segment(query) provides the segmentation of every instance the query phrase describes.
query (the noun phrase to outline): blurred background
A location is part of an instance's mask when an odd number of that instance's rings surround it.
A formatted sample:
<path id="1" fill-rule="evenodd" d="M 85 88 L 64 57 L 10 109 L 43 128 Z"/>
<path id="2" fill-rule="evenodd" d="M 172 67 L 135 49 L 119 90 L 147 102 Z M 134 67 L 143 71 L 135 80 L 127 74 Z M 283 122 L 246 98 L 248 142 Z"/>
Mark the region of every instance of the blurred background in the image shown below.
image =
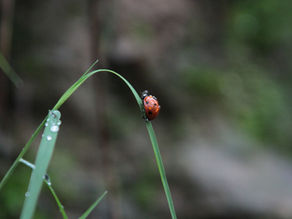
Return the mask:
<path id="1" fill-rule="evenodd" d="M 139 93 L 147 89 L 158 98 L 162 108 L 159 117 L 153 121 L 178 217 L 186 219 L 261 218 L 292 218 L 292 102 L 291 98 L 292 68 L 292 12 L 292 3 L 288 0 L 277 1 L 269 0 L 258 1 L 248 0 L 89 0 L 85 1 L 71 0 L 36 1 L 0 0 L 0 44 L 2 53 L 23 81 L 22 86 L 16 87 L 1 70 L 0 75 L 0 177 L 2 178 L 33 132 L 64 92 L 73 84 L 95 59 L 100 59 L 97 68 L 107 68 L 117 71 L 130 81 Z M 88 80 L 61 108 L 62 124 L 53 157 L 49 168 L 52 184 L 60 198 L 70 218 L 78 218 L 106 188 L 109 192 L 107 196 L 89 217 L 113 219 L 130 218 L 171 218 L 147 132 L 136 102 L 128 88 L 118 79 L 106 73 L 101 73 Z M 0 193 L 0 218 L 18 218 L 21 210 L 31 171 L 20 164 Z M 55 202 L 47 187 L 43 186 L 35 218 L 62 218 Z M 39 142 L 39 137 L 25 158 L 33 163 Z"/>

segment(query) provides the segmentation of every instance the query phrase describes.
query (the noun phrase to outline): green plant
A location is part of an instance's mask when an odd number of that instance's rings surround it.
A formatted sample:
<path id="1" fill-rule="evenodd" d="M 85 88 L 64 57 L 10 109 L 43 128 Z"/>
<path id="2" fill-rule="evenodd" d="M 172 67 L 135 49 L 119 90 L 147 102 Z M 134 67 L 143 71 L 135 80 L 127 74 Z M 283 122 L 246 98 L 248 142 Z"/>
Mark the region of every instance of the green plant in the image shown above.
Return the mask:
<path id="1" fill-rule="evenodd" d="M 37 155 L 35 163 L 35 167 L 32 172 L 30 180 L 29 187 L 25 195 L 25 199 L 24 204 L 21 215 L 21 219 L 32 218 L 33 214 L 35 210 L 37 201 L 41 188 L 44 177 L 47 171 L 48 166 L 52 156 L 59 129 L 61 123 L 60 119 L 61 115 L 59 111 L 55 110 L 49 112 L 48 119 L 46 120 L 44 133 L 42 136 L 42 138 Z"/>
<path id="2" fill-rule="evenodd" d="M 64 93 L 53 108 L 51 112 L 55 112 L 58 114 L 59 112 L 57 111 L 68 98 L 89 78 L 97 73 L 102 72 L 106 72 L 111 73 L 115 75 L 121 79 L 129 88 L 133 94 L 138 104 L 140 111 L 144 114 L 144 108 L 141 99 L 139 95 L 130 83 L 123 77 L 119 74 L 114 71 L 106 69 L 91 70 L 97 62 L 96 60 L 79 79 Z M 172 218 L 175 219 L 176 215 L 173 202 L 167 180 L 162 160 L 157 141 L 156 136 L 150 121 L 146 121 L 146 126 L 152 145 L 156 161 L 161 178 L 170 211 Z M 41 123 L 35 131 L 22 150 L 8 171 L 3 178 L 0 183 L 0 190 L 4 185 L 15 169 L 20 162 L 23 161 L 23 157 L 39 133 L 46 123 L 49 117 L 47 116 Z M 41 144 L 38 155 L 37 156 L 36 165 L 42 165 L 41 171 L 38 170 L 38 177 L 33 177 L 33 174 L 37 175 L 36 173 L 36 169 L 33 171 L 30 183 L 34 184 L 36 183 L 39 185 L 41 182 L 41 177 L 45 175 L 48 163 L 50 159 L 49 154 L 47 158 L 46 156 L 47 161 L 46 163 L 38 162 L 39 156 L 43 156 L 39 153 L 43 153 L 41 149 L 42 147 L 42 141 Z M 30 212 L 28 213 L 22 213 L 27 216 L 21 218 L 31 218 L 36 202 L 32 202 L 29 204 L 25 203 L 23 212 Z M 84 214 L 81 218 L 85 218 L 90 212 L 99 202 L 106 194 L 106 191 Z M 38 193 L 36 190 L 34 196 L 37 200 Z M 60 208 L 59 202 L 57 201 L 56 197 L 52 191 L 51 191 L 55 198 Z M 66 214 L 63 213 L 63 217 L 66 218 Z M 30 194 L 31 189 L 29 188 L 28 194 Z M 46 135 L 47 129 L 45 129 L 45 137 Z M 58 120 L 53 123 L 57 124 Z M 39 190 L 39 188 L 36 189 Z"/>

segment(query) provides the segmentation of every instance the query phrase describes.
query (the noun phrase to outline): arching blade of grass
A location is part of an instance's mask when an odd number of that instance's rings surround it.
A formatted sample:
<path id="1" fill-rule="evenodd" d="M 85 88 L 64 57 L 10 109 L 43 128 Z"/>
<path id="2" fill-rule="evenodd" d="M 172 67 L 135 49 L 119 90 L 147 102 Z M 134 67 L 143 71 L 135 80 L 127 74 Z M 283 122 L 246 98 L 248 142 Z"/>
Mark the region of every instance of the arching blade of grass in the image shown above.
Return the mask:
<path id="1" fill-rule="evenodd" d="M 4 54 L 0 53 L 0 67 L 2 70 L 7 76 L 14 84 L 17 88 L 18 87 L 22 84 L 22 80 L 15 72 L 10 65 L 6 59 L 3 55 Z"/>
<path id="2" fill-rule="evenodd" d="M 84 213 L 83 213 L 81 217 L 78 218 L 81 219 L 86 219 L 88 216 L 100 202 L 105 196 L 108 192 L 106 191 L 90 206 Z"/>
<path id="3" fill-rule="evenodd" d="M 56 202 L 63 217 L 63 219 L 68 219 L 68 217 L 64 209 L 64 207 L 61 203 L 61 202 L 52 186 L 50 179 L 50 177 L 46 174 L 45 173 L 44 181 L 48 187 L 54 198 Z M 32 169 L 35 169 L 35 165 L 26 160 L 25 160 L 21 158 L 20 161 L 20 162 L 24 164 Z"/>
<path id="4" fill-rule="evenodd" d="M 143 106 L 142 101 L 139 95 L 129 82 L 123 77 L 117 73 L 111 70 L 105 69 L 99 69 L 90 72 L 87 70 L 68 90 L 63 94 L 54 107 L 53 110 L 59 109 L 66 100 L 90 77 L 99 72 L 108 72 L 113 74 L 117 76 L 125 82 L 132 92 L 137 102 L 141 112 L 144 113 L 144 109 Z M 171 195 L 166 176 L 163 164 L 155 134 L 151 122 L 146 122 L 146 126 L 148 131 L 154 152 L 158 168 L 161 178 L 164 189 L 167 199 L 171 215 L 173 219 L 175 219 L 176 215 Z M 0 184 L 0 189 L 11 174 L 14 169 L 17 165 L 19 160 L 26 152 L 44 124 L 45 119 L 38 128 L 25 146 L 22 152 L 21 152 L 12 166 L 4 177 Z M 88 69 L 90 69 L 94 66 L 92 66 Z"/>
<path id="5" fill-rule="evenodd" d="M 46 122 L 46 126 L 40 145 L 39 149 L 36 156 L 35 167 L 32 172 L 28 189 L 25 195 L 25 199 L 20 219 L 31 219 L 33 216 L 42 185 L 47 169 L 53 153 L 53 151 L 61 122 L 60 119 L 61 115 L 59 111 L 53 110 L 49 112 L 48 118 Z"/>
<path id="6" fill-rule="evenodd" d="M 174 206 L 171 194 L 167 180 L 164 167 L 161 156 L 159 148 L 154 130 L 150 121 L 147 121 L 146 124 L 147 129 L 152 145 L 155 157 L 160 175 L 161 179 L 164 189 L 168 203 L 172 219 L 177 219 Z M 129 87 L 133 94 L 135 98 L 142 113 L 144 113 L 144 109 L 142 103 L 142 101 L 139 95 L 130 83 L 123 77 L 117 73 L 111 70 L 105 69 L 100 69 L 95 71 L 89 72 L 86 76 L 90 77 L 92 75 L 98 72 L 109 72 L 114 74 L 124 81 L 128 87 Z"/>
<path id="7" fill-rule="evenodd" d="M 154 130 L 150 121 L 147 121 L 146 124 L 147 129 L 152 145 L 156 161 L 160 175 L 161 179 L 164 189 L 169 207 L 172 218 L 172 219 L 176 219 L 177 218 L 172 198 L 171 194 L 167 180 L 166 175 L 159 148 Z M 132 92 L 137 102 L 142 113 L 144 113 L 144 109 L 143 106 L 142 101 L 139 95 L 129 82 L 123 77 L 117 73 L 111 70 L 104 69 L 100 69 L 96 71 L 104 71 L 109 72 L 114 74 L 120 78 L 125 82 Z M 90 74 L 92 73 L 88 73 L 88 75 Z"/>

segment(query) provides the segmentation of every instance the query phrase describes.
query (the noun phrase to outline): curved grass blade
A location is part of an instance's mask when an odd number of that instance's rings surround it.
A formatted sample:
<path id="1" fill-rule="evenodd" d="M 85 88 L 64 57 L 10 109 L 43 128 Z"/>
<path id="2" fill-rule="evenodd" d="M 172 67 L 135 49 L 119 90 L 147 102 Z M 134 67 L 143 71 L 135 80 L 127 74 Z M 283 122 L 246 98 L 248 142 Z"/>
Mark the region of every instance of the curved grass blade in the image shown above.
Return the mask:
<path id="1" fill-rule="evenodd" d="M 4 54 L 0 53 L 0 67 L 7 76 L 13 83 L 16 87 L 19 87 L 23 82 L 22 80 L 15 72 L 6 59 L 3 55 Z"/>
<path id="2" fill-rule="evenodd" d="M 114 71 L 106 69 L 100 69 L 89 72 L 87 70 L 61 97 L 56 104 L 52 110 L 58 110 L 66 100 L 91 76 L 99 72 L 108 72 L 113 74 L 117 76 L 124 81 L 129 88 L 132 92 L 137 102 L 141 112 L 144 113 L 144 109 L 143 106 L 142 101 L 139 95 L 129 82 L 123 77 Z M 151 122 L 147 121 L 146 124 L 147 130 L 151 141 L 159 171 L 164 189 L 167 199 L 171 215 L 173 219 L 177 219 L 173 203 L 165 172 L 163 164 L 155 134 Z M 23 150 L 8 172 L 0 184 L 0 190 L 6 180 L 18 163 L 19 159 L 23 156 L 28 149 L 30 147 L 31 143 L 39 132 L 42 127 L 43 127 L 44 121 L 38 128 L 35 132 L 32 137 L 29 141 L 25 146 Z"/>
<path id="3" fill-rule="evenodd" d="M 97 69 L 99 70 L 95 70 L 83 75 L 80 79 L 73 84 L 62 96 L 58 101 L 54 107 L 53 109 L 59 109 L 62 105 L 78 88 L 89 78 L 93 75 L 99 72 L 108 72 L 113 74 L 117 76 L 125 82 L 132 92 L 136 99 L 141 111 L 143 110 L 142 103 L 142 101 L 139 95 L 136 91 L 126 79 L 114 71 L 106 69 Z"/>
<path id="4" fill-rule="evenodd" d="M 152 145 L 156 161 L 160 175 L 161 179 L 164 189 L 168 203 L 172 219 L 176 219 L 177 218 L 171 194 L 167 180 L 164 167 L 161 156 L 159 148 L 154 130 L 150 121 L 147 121 L 146 124 L 147 129 Z M 144 113 L 144 109 L 143 106 L 142 101 L 139 95 L 130 83 L 123 77 L 117 73 L 111 70 L 105 69 L 100 69 L 96 71 L 102 71 L 109 72 L 114 74 L 120 78 L 125 82 L 132 92 L 137 102 L 142 113 Z M 94 70 L 93 72 L 89 73 L 90 74 L 94 74 Z"/>
<path id="5" fill-rule="evenodd" d="M 46 127 L 40 145 L 36 158 L 35 167 L 32 172 L 28 189 L 25 196 L 26 197 L 23 206 L 21 215 L 20 219 L 31 219 L 33 216 L 42 185 L 47 169 L 53 153 L 53 151 L 58 133 L 59 127 L 61 123 L 60 121 L 61 113 L 56 110 L 49 112 L 48 118 L 46 122 Z"/>
<path id="6" fill-rule="evenodd" d="M 105 196 L 108 192 L 109 191 L 105 191 L 90 207 L 83 213 L 81 217 L 78 218 L 81 219 L 86 219 L 88 216 L 100 202 Z"/>
<path id="7" fill-rule="evenodd" d="M 171 194 L 167 180 L 164 167 L 161 156 L 159 148 L 154 130 L 150 121 L 147 121 L 146 124 L 147 129 L 152 145 L 156 161 L 160 175 L 161 179 L 164 189 L 169 207 L 172 218 L 172 219 L 176 219 L 177 218 Z M 142 101 L 139 95 L 130 83 L 123 77 L 119 74 L 114 71 L 106 69 L 98 69 L 100 70 L 93 71 L 87 74 L 86 76 L 90 77 L 92 75 L 98 72 L 109 72 L 114 74 L 124 81 L 128 87 L 129 87 L 133 94 L 135 98 L 142 113 L 144 113 L 144 109 L 143 106 Z"/>

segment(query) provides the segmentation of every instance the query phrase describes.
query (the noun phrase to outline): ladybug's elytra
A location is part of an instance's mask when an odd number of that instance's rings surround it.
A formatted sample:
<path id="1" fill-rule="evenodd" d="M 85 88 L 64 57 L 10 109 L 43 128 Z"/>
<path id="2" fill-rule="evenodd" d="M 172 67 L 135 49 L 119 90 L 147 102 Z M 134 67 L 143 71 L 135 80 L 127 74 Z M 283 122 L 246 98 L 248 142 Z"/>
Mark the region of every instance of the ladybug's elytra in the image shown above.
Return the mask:
<path id="1" fill-rule="evenodd" d="M 148 94 L 150 93 L 146 90 L 142 92 L 142 98 L 144 106 L 145 112 L 145 114 L 148 120 L 152 120 L 156 118 L 158 115 L 160 110 L 160 106 L 156 97 Z"/>

